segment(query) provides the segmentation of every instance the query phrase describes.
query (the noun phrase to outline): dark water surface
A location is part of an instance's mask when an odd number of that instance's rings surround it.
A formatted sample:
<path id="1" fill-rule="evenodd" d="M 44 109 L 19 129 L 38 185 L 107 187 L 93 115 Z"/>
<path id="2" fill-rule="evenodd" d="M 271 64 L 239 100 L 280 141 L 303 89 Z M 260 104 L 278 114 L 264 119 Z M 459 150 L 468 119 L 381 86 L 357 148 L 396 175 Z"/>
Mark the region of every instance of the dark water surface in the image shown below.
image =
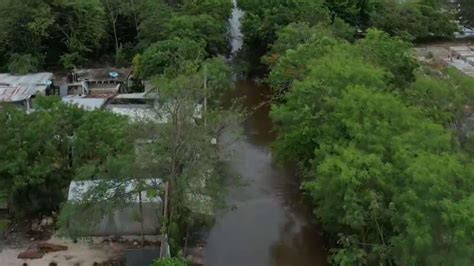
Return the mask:
<path id="1" fill-rule="evenodd" d="M 232 187 L 228 197 L 228 204 L 233 207 L 218 216 L 217 221 L 209 234 L 205 257 L 206 265 L 211 266 L 264 266 L 268 265 L 285 266 L 310 266 L 328 265 L 326 261 L 327 253 L 318 227 L 313 224 L 311 210 L 302 202 L 298 179 L 289 171 L 282 169 L 274 164 L 269 146 L 275 137 L 272 131 L 272 123 L 268 116 L 269 106 L 263 103 L 268 100 L 269 90 L 265 87 L 256 85 L 250 82 L 238 82 L 237 89 L 237 95 L 246 97 L 244 103 L 253 113 L 244 125 L 245 132 L 243 137 L 231 141 L 226 147 L 234 156 L 229 157 L 228 163 L 230 170 L 238 176 L 243 185 Z"/>

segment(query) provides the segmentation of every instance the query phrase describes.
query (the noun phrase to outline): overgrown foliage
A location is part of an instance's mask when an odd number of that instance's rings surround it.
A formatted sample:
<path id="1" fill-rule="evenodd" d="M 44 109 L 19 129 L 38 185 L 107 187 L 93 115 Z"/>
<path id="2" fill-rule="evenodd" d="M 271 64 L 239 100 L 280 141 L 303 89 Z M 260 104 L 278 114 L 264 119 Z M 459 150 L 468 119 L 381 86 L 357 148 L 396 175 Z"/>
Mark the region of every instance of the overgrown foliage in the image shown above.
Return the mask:
<path id="1" fill-rule="evenodd" d="M 64 199 L 64 190 L 73 178 L 77 170 L 87 165 L 94 166 L 103 164 L 108 157 L 130 150 L 131 146 L 128 123 L 126 119 L 105 111 L 99 111 L 87 112 L 76 107 L 67 106 L 54 98 L 38 98 L 38 110 L 30 114 L 18 109 L 8 109 L 0 111 L 0 125 L 2 129 L 0 133 L 0 175 L 2 187 L 7 188 L 14 200 L 12 207 L 19 213 L 27 214 L 58 209 L 59 205 Z"/>
<path id="2" fill-rule="evenodd" d="M 194 41 L 204 43 L 209 55 L 227 54 L 229 49 L 227 43 L 228 36 L 227 23 L 232 5 L 230 0 L 206 0 L 197 2 L 190 0 L 176 2 L 163 0 L 61 0 L 57 1 L 35 0 L 20 1 L 0 0 L 0 62 L 4 71 L 23 73 L 40 70 L 47 66 L 61 66 L 68 69 L 89 64 L 91 61 L 102 60 L 117 64 L 127 64 L 136 53 L 156 42 L 176 38 L 190 38 Z"/>
<path id="3" fill-rule="evenodd" d="M 330 31 L 341 38 L 351 41 L 364 35 L 368 29 L 375 28 L 382 30 L 393 36 L 397 36 L 405 40 L 424 40 L 434 38 L 451 38 L 457 29 L 453 19 L 455 12 L 451 12 L 439 1 L 422 0 L 418 1 L 376 0 L 356 0 L 352 1 L 324 0 L 313 1 L 307 0 L 293 0 L 259 1 L 243 0 L 238 3 L 246 13 L 243 22 L 243 27 L 245 47 L 242 55 L 249 63 L 248 70 L 249 74 L 265 74 L 267 69 L 259 60 L 263 56 L 275 45 L 275 41 L 283 39 L 277 34 L 289 34 L 280 30 L 292 23 L 302 23 L 310 27 L 318 25 Z M 293 34 L 293 41 L 298 42 L 299 38 Z M 302 29 L 299 36 L 304 36 Z"/>
<path id="4" fill-rule="evenodd" d="M 275 147 L 277 157 L 284 161 L 298 162 L 305 177 L 304 188 L 314 204 L 314 213 L 332 240 L 331 259 L 335 265 L 379 264 L 442 265 L 470 265 L 473 261 L 473 210 L 470 206 L 474 187 L 471 155 L 466 141 L 465 123 L 468 114 L 465 107 L 472 104 L 472 79 L 450 69 L 443 74 L 420 70 L 411 53 L 411 46 L 398 38 L 392 38 L 380 31 L 370 30 L 365 38 L 351 44 L 326 31 L 293 24 L 279 32 L 273 50 L 280 54 L 270 65 L 269 82 L 280 95 L 271 112 L 279 135 Z M 300 32 L 312 32 L 305 38 L 298 38 Z"/>
<path id="5" fill-rule="evenodd" d="M 106 213 L 127 205 L 121 187 L 115 185 L 150 178 L 157 178 L 170 185 L 167 192 L 163 185 L 155 187 L 145 185 L 139 190 L 147 193 L 156 193 L 164 198 L 168 195 L 163 217 L 156 221 L 161 225 L 161 234 L 168 235 L 173 255 L 179 254 L 180 250 L 188 244 L 189 231 L 212 221 L 215 210 L 223 205 L 223 168 L 219 157 L 217 141 L 224 127 L 230 124 L 239 124 L 242 116 L 238 108 L 224 108 L 221 101 L 232 87 L 232 72 L 224 56 L 213 56 L 224 51 L 215 36 L 225 40 L 225 33 L 218 27 L 209 28 L 207 24 L 200 23 L 198 19 L 213 16 L 217 19 L 224 19 L 228 12 L 218 12 L 214 14 L 206 14 L 196 17 L 199 8 L 212 10 L 216 6 L 221 6 L 225 1 L 208 1 L 203 6 L 190 3 L 180 6 L 180 11 L 187 15 L 172 17 L 168 22 L 176 26 L 160 40 L 152 44 L 134 58 L 133 63 L 136 76 L 150 81 L 152 89 L 146 92 L 154 101 L 153 115 L 133 124 L 135 143 L 144 143 L 139 150 L 135 149 L 130 150 L 124 161 L 123 155 L 109 157 L 107 162 L 94 171 L 99 173 L 101 182 L 98 190 L 91 193 L 92 198 L 79 204 L 66 204 L 61 220 L 67 226 L 67 220 L 90 206 L 92 202 L 97 206 L 91 216 L 102 218 L 101 213 Z M 93 178 L 89 175 L 90 167 L 83 167 L 79 177 Z M 109 191 L 116 191 L 119 197 L 111 199 L 105 197 Z M 86 230 L 78 233 L 86 233 L 95 222 L 85 221 Z M 95 202 L 102 202 L 104 198 L 111 203 L 106 207 Z M 76 232 L 69 230 L 65 231 L 70 234 Z M 221 32 L 208 32 L 208 30 Z"/>

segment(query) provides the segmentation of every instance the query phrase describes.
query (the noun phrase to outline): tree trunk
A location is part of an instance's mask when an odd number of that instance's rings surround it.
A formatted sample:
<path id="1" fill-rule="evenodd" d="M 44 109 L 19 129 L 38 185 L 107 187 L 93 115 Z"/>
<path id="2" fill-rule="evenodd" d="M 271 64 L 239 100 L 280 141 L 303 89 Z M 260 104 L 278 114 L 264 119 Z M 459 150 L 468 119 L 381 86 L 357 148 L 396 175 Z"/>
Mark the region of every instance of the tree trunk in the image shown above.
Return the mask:
<path id="1" fill-rule="evenodd" d="M 189 238 L 189 223 L 187 223 L 186 226 L 186 233 L 184 246 L 183 251 L 185 258 L 187 254 L 187 250 Z"/>
<path id="2" fill-rule="evenodd" d="M 114 18 L 112 23 L 114 35 L 115 43 L 115 48 L 116 54 L 115 58 L 116 62 L 117 63 L 119 52 L 119 48 L 117 32 L 116 27 L 116 18 Z"/>
<path id="3" fill-rule="evenodd" d="M 161 242 L 160 253 L 160 257 L 161 259 L 164 255 L 165 251 L 165 239 L 167 224 L 168 208 L 169 188 L 169 184 L 170 183 L 166 182 L 165 187 L 164 205 L 163 207 L 164 209 L 163 214 L 162 231 Z"/>
<path id="4" fill-rule="evenodd" d="M 115 50 L 116 54 L 115 59 L 117 62 L 119 48 L 117 32 L 116 25 L 118 17 L 118 11 L 117 9 L 113 9 L 115 8 L 114 4 L 109 2 L 110 1 L 104 1 L 110 17 L 110 22 L 111 22 L 114 35 L 115 45 Z"/>
<path id="5" fill-rule="evenodd" d="M 137 37 L 138 39 L 139 29 L 137 15 L 136 9 L 135 6 L 135 2 L 134 0 L 130 0 L 132 10 L 134 18 L 135 26 Z"/>
<path id="6" fill-rule="evenodd" d="M 144 226 L 144 216 L 143 212 L 142 197 L 142 192 L 140 189 L 139 194 L 139 208 L 141 220 L 141 231 L 142 247 L 143 247 L 145 243 Z"/>
<path id="7" fill-rule="evenodd" d="M 15 212 L 14 199 L 14 194 L 13 189 L 11 189 L 8 202 L 7 205 L 9 215 L 14 216 Z"/>

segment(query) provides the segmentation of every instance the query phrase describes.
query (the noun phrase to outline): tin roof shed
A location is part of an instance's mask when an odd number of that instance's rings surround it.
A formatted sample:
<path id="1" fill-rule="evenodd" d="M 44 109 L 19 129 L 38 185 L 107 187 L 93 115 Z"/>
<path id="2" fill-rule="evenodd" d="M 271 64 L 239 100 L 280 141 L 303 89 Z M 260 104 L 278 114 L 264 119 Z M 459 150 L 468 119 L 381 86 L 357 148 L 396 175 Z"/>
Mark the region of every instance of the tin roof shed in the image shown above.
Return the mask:
<path id="1" fill-rule="evenodd" d="M 29 90 L 33 95 L 39 92 L 40 93 L 44 94 L 47 88 L 52 84 L 53 74 L 48 72 L 41 72 L 43 73 L 38 73 L 23 75 L 15 75 L 3 73 L 0 74 L 0 85 L 6 86 L 17 87 L 22 87 Z"/>
<path id="2" fill-rule="evenodd" d="M 36 90 L 31 88 L 32 87 L 19 87 L 0 85 L 0 102 L 19 102 L 27 100 L 33 96 L 36 92 Z"/>

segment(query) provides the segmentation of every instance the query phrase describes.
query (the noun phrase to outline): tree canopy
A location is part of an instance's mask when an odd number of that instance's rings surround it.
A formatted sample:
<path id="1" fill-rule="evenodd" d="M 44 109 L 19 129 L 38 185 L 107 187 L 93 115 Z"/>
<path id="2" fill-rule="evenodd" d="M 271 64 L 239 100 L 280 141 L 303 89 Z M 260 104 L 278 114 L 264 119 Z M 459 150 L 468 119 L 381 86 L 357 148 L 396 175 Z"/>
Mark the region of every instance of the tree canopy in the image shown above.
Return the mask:
<path id="1" fill-rule="evenodd" d="M 411 45 L 398 38 L 377 30 L 369 30 L 365 38 L 351 44 L 331 34 L 320 35 L 306 34 L 307 38 L 298 38 L 299 32 L 310 32 L 307 26 L 290 25 L 281 31 L 273 47 L 274 53 L 284 55 L 271 57 L 269 84 L 280 94 L 273 106 L 271 114 L 279 135 L 274 145 L 277 158 L 284 161 L 298 162 L 305 177 L 304 188 L 314 204 L 314 213 L 331 239 L 331 261 L 336 265 L 375 264 L 443 264 L 470 265 L 472 261 L 472 222 L 473 209 L 467 205 L 472 201 L 473 179 L 469 170 L 473 167 L 469 152 L 460 148 L 465 140 L 462 130 L 452 131 L 466 122 L 465 108 L 472 100 L 470 85 L 473 79 L 449 69 L 439 75 L 420 67 L 411 54 Z M 328 44 L 313 47 L 312 43 Z"/>
<path id="2" fill-rule="evenodd" d="M 0 133 L 0 159 L 1 163 L 0 176 L 3 185 L 7 187 L 14 197 L 18 207 L 22 209 L 24 213 L 57 209 L 64 198 L 63 189 L 68 186 L 77 171 L 86 165 L 91 166 L 98 166 L 105 162 L 109 156 L 122 153 L 130 149 L 131 143 L 129 137 L 130 132 L 127 119 L 105 111 L 98 111 L 88 112 L 76 107 L 67 106 L 54 98 L 39 98 L 38 103 L 38 111 L 28 114 L 21 110 L 15 109 L 8 109 L 0 112 L 0 122 L 2 129 Z"/>

